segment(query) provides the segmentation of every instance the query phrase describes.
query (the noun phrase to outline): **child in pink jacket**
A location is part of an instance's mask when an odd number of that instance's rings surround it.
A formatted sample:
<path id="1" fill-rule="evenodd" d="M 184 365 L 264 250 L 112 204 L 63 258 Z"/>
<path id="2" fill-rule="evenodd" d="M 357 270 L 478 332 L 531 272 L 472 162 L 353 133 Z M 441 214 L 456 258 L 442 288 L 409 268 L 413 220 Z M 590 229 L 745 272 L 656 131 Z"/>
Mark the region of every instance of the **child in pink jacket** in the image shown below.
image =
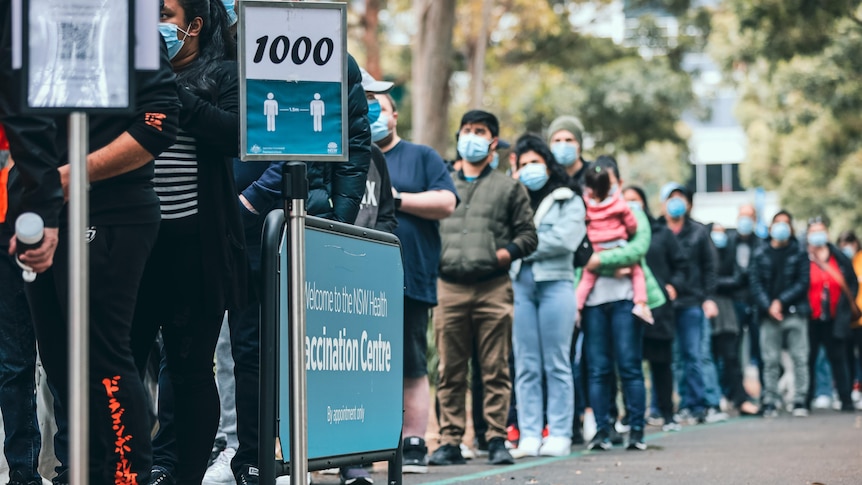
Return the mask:
<path id="1" fill-rule="evenodd" d="M 629 238 L 635 234 L 638 226 L 637 221 L 627 204 L 620 195 L 620 191 L 617 185 L 611 185 L 609 171 L 607 167 L 592 167 L 587 170 L 584 179 L 587 190 L 585 195 L 587 235 L 596 252 L 626 245 Z M 617 273 L 620 275 L 629 275 L 632 279 L 634 307 L 632 313 L 647 322 L 653 323 L 651 312 L 647 304 L 647 292 L 644 271 L 638 263 Z M 594 286 L 599 275 L 591 271 L 585 269 L 576 290 L 578 309 L 582 310 L 588 297 Z"/>

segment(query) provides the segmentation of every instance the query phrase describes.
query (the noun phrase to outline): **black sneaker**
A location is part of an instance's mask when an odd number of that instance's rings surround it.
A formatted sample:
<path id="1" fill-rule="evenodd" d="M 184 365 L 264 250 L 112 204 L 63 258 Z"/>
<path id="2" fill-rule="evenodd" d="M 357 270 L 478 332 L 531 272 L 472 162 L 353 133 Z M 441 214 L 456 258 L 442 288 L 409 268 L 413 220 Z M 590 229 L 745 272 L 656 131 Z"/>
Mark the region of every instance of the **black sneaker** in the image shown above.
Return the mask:
<path id="1" fill-rule="evenodd" d="M 628 450 L 646 450 L 647 446 L 644 440 L 644 433 L 642 429 L 632 429 L 629 435 L 629 441 L 627 447 Z"/>
<path id="2" fill-rule="evenodd" d="M 465 464 L 466 462 L 461 453 L 459 446 L 455 445 L 444 444 L 435 450 L 428 461 L 428 464 L 434 466 L 443 466 Z"/>
<path id="3" fill-rule="evenodd" d="M 259 481 L 259 471 L 258 467 L 251 465 L 241 465 L 239 472 L 235 475 L 236 485 L 258 485 Z"/>
<path id="4" fill-rule="evenodd" d="M 69 478 L 68 467 L 58 467 L 59 470 L 57 476 L 52 479 L 52 485 L 69 485 Z"/>
<path id="5" fill-rule="evenodd" d="M 218 457 L 221 452 L 224 451 L 227 445 L 226 440 L 220 437 L 214 440 L 214 443 L 208 460 L 207 467 L 208 468 L 213 465 L 213 464 Z"/>
<path id="6" fill-rule="evenodd" d="M 37 476 L 28 478 L 26 473 L 25 473 L 20 470 L 15 470 L 10 473 L 8 485 L 42 485 L 42 481 L 41 477 Z"/>
<path id="7" fill-rule="evenodd" d="M 423 438 L 416 437 L 408 437 L 403 440 L 402 449 L 402 473 L 418 473 L 422 474 L 427 473 L 428 468 L 427 447 Z"/>
<path id="8" fill-rule="evenodd" d="M 474 440 L 474 445 L 475 455 L 478 457 L 487 456 L 489 448 L 488 443 L 484 436 L 477 436 Z"/>
<path id="9" fill-rule="evenodd" d="M 778 417 L 779 413 L 775 405 L 773 404 L 765 404 L 762 409 L 762 413 L 763 417 L 768 418 L 773 418 Z"/>
<path id="10" fill-rule="evenodd" d="M 342 467 L 339 472 L 341 483 L 343 485 L 373 485 L 373 480 L 370 474 L 361 466 L 349 466 L 347 467 Z"/>
<path id="11" fill-rule="evenodd" d="M 505 439 L 500 437 L 496 438 L 492 438 L 488 444 L 488 462 L 493 465 L 500 465 L 513 464 L 515 463 L 514 459 L 508 450 L 505 445 Z"/>
<path id="12" fill-rule="evenodd" d="M 173 477 L 169 471 L 165 468 L 161 466 L 153 466 L 151 470 L 151 474 L 150 478 L 149 485 L 172 485 L 176 482 Z"/>
<path id="13" fill-rule="evenodd" d="M 624 437 L 616 429 L 613 423 L 609 425 L 608 438 L 612 445 L 622 445 L 624 441 Z"/>
<path id="14" fill-rule="evenodd" d="M 587 446 L 587 450 L 610 450 L 613 446 L 609 438 L 607 429 L 598 430 L 596 434 Z"/>

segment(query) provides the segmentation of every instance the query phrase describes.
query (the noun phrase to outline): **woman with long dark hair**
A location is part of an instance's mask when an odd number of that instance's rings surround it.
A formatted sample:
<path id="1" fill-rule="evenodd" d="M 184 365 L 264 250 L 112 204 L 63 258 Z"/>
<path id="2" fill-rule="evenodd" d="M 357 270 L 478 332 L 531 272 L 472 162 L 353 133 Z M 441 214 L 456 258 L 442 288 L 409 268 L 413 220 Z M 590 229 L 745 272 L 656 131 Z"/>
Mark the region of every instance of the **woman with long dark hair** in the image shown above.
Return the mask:
<path id="1" fill-rule="evenodd" d="M 160 389 L 160 430 L 154 441 L 154 463 L 151 483 L 201 483 L 219 421 L 219 401 L 213 373 L 214 351 L 224 313 L 227 308 L 241 303 L 246 288 L 244 242 L 232 169 L 232 159 L 238 152 L 238 82 L 233 39 L 229 31 L 227 13 L 222 2 L 217 0 L 165 0 L 159 25 L 177 78 L 178 96 L 181 102 L 179 134 L 175 144 L 156 158 L 154 183 L 161 205 L 162 220 L 159 236 L 146 268 L 139 293 L 132 342 L 136 362 L 142 370 L 157 332 L 161 329 L 169 383 L 162 374 Z"/>
<path id="2" fill-rule="evenodd" d="M 516 456 L 564 456 L 570 453 L 574 412 L 574 388 L 570 356 L 570 351 L 575 321 L 573 254 L 586 232 L 584 221 L 585 209 L 577 188 L 541 138 L 530 134 L 520 137 L 515 148 L 515 167 L 529 194 L 539 241 L 536 251 L 513 264 L 510 271 L 514 293 L 513 345 L 515 365 L 515 383 L 520 439 Z M 545 400 L 549 434 L 543 443 L 542 437 Z"/>

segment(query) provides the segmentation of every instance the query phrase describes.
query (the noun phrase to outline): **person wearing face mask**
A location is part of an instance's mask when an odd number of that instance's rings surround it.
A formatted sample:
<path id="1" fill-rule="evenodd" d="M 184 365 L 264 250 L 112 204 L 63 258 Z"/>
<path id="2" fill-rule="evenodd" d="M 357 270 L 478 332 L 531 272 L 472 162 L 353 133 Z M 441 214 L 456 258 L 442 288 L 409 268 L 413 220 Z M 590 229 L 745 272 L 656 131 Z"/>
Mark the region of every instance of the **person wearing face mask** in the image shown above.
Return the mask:
<path id="1" fill-rule="evenodd" d="M 439 302 L 436 283 L 441 250 L 440 221 L 450 216 L 458 203 L 457 191 L 444 161 L 431 147 L 415 144 L 401 139 L 397 131 L 398 111 L 394 100 L 388 92 L 393 83 L 373 80 L 369 75 L 365 84 L 366 93 L 374 96 L 374 100 L 369 99 L 369 111 L 380 113 L 371 124 L 372 140 L 384 154 L 390 176 L 396 217 L 398 224 L 394 232 L 401 241 L 405 275 L 404 326 L 404 420 L 402 432 L 403 473 L 427 473 L 427 448 L 424 438 L 427 426 L 431 398 L 426 359 L 429 312 Z"/>
<path id="2" fill-rule="evenodd" d="M 178 141 L 155 159 L 155 188 L 160 200 L 162 222 L 157 240 L 142 277 L 131 342 L 134 356 L 142 375 L 158 331 L 162 334 L 165 360 L 160 378 L 159 411 L 160 428 L 154 439 L 152 480 L 161 482 L 198 483 L 203 479 L 220 415 L 219 399 L 212 370 L 215 348 L 225 310 L 245 304 L 247 289 L 247 260 L 242 223 L 235 199 L 236 190 L 232 165 L 238 149 L 238 83 L 234 44 L 223 2 L 215 0 L 165 0 L 159 25 L 176 74 L 181 105 Z"/>
<path id="3" fill-rule="evenodd" d="M 608 168 L 600 165 L 590 166 L 584 178 L 584 185 L 588 190 L 584 198 L 587 209 L 586 219 L 588 223 L 587 235 L 594 248 L 598 252 L 627 244 L 629 238 L 636 233 L 638 225 L 634 215 L 625 200 L 620 197 L 620 188 L 618 184 L 612 186 Z M 634 307 L 631 313 L 648 323 L 654 323 L 647 301 L 646 279 L 642 268 L 638 263 L 628 268 L 627 272 L 632 281 Z M 585 303 L 596 282 L 598 275 L 588 270 L 583 273 L 577 288 L 576 297 L 579 309 L 583 309 Z"/>
<path id="4" fill-rule="evenodd" d="M 762 385 L 763 366 L 760 352 L 759 339 L 759 320 L 756 315 L 756 309 L 751 300 L 748 278 L 748 274 L 751 258 L 756 249 L 763 243 L 762 239 L 756 236 L 755 231 L 757 216 L 755 207 L 751 204 L 746 203 L 739 207 L 735 230 L 731 229 L 727 230 L 727 252 L 735 257 L 736 264 L 739 268 L 740 274 L 732 295 L 734 307 L 741 330 L 747 328 L 749 332 L 749 353 L 752 364 L 757 366 Z"/>
<path id="5" fill-rule="evenodd" d="M 717 252 L 717 287 L 715 301 L 719 309 L 718 315 L 710 320 L 712 328 L 711 337 L 711 350 L 716 366 L 722 370 L 720 377 L 721 389 L 726 390 L 726 397 L 742 415 L 755 415 L 759 410 L 743 387 L 743 377 L 739 353 L 740 327 L 734 305 L 734 295 L 740 283 L 743 273 L 729 244 L 729 234 L 722 225 L 715 223 L 710 226 L 710 235 Z"/>
<path id="6" fill-rule="evenodd" d="M 692 220 L 688 215 L 691 202 L 688 190 L 678 183 L 670 182 L 661 188 L 664 216 L 660 219 L 675 234 L 682 249 L 688 258 L 688 273 L 685 285 L 677 289 L 677 296 L 674 302 L 678 346 L 680 353 L 683 378 L 679 379 L 682 395 L 679 407 L 678 420 L 692 422 L 711 422 L 728 418 L 717 409 L 719 402 L 709 402 L 706 393 L 703 356 L 709 351 L 704 349 L 704 340 L 708 350 L 709 344 L 709 324 L 707 320 L 718 316 L 718 310 L 714 300 L 716 289 L 716 253 L 708 231 L 705 226 Z"/>
<path id="7" fill-rule="evenodd" d="M 851 261 L 842 251 L 829 242 L 828 224 L 824 216 L 809 219 L 807 233 L 808 250 L 810 261 L 810 281 L 808 289 L 808 302 L 811 309 L 808 324 L 809 351 L 808 358 L 810 383 L 806 403 L 809 409 L 814 398 L 814 390 L 816 386 L 816 377 L 815 366 L 820 347 L 823 346 L 832 371 L 835 387 L 841 402 L 841 411 L 855 411 L 851 397 L 852 382 L 847 366 L 847 343 L 850 333 L 853 308 L 858 290 L 858 280 Z"/>
<path id="8" fill-rule="evenodd" d="M 792 215 L 783 209 L 773 217 L 767 242 L 755 251 L 752 257 L 749 279 L 752 298 L 761 316 L 761 349 L 764 362 L 764 387 L 761 399 L 763 417 L 776 417 L 782 404 L 777 382 L 781 374 L 781 353 L 785 343 L 793 363 L 794 386 L 793 415 L 803 417 L 808 415 L 806 404 L 809 385 L 808 357 L 809 349 L 807 322 L 811 309 L 808 300 L 810 273 L 810 262 L 806 251 L 794 236 L 792 225 Z"/>
<path id="9" fill-rule="evenodd" d="M 148 482 L 152 463 L 151 424 L 147 395 L 133 358 L 130 342 L 139 283 L 160 228 L 159 200 L 153 188 L 153 158 L 175 142 L 180 110 L 175 79 L 164 43 L 158 39 L 159 66 L 153 70 L 133 72 L 133 110 L 128 113 L 102 113 L 88 117 L 86 170 L 90 181 L 88 227 L 90 299 L 88 329 L 90 337 L 89 376 L 84 385 L 90 403 L 88 471 L 88 483 Z M 68 409 L 70 390 L 68 371 L 69 342 L 66 309 L 69 288 L 68 215 L 63 198 L 69 187 L 68 117 L 61 116 L 32 116 L 23 114 L 19 103 L 20 77 L 11 67 L 11 2 L 0 2 L 0 122 L 8 135 L 10 155 L 15 161 L 8 183 L 9 208 L 4 226 L 0 231 L 4 250 L 14 254 L 18 243 L 9 224 L 23 212 L 35 212 L 45 221 L 45 235 L 41 247 L 27 251 L 19 258 L 38 273 L 36 280 L 24 285 L 43 368 L 62 408 Z M 69 483 L 67 470 L 59 469 L 53 483 Z M 42 483 L 42 479 L 29 473 L 23 477 L 10 478 Z M 121 426 L 123 447 L 117 447 L 117 419 Z M 30 420 L 21 415 L 19 424 L 25 427 Z M 118 415 L 110 410 L 117 404 L 122 410 Z M 21 341 L 22 352 L 29 343 Z M 26 402 L 26 394 L 16 397 Z M 6 428 L 7 440 L 12 429 Z"/>
<path id="10" fill-rule="evenodd" d="M 535 250 L 538 241 L 528 194 L 523 185 L 489 166 L 498 141 L 499 123 L 495 115 L 484 111 L 474 110 L 463 114 L 459 130 L 458 151 L 466 162 L 456 176 L 455 184 L 462 201 L 451 217 L 439 223 L 442 242 L 438 286 L 439 304 L 433 319 L 435 338 L 440 358 L 437 397 L 440 407 L 440 447 L 431 455 L 430 465 L 451 465 L 465 463 L 460 447 L 466 424 L 466 398 L 468 363 L 474 343 L 478 347 L 483 385 L 484 417 L 489 429 L 485 432 L 490 464 L 511 464 L 513 460 L 505 445 L 507 419 L 511 390 L 508 361 L 510 351 L 513 304 L 512 287 L 508 272 L 512 262 L 527 256 Z"/>
<path id="11" fill-rule="evenodd" d="M 528 190 L 538 236 L 538 245 L 535 252 L 514 262 L 509 272 L 514 290 L 514 319 L 512 336 L 515 367 L 515 389 L 520 437 L 517 450 L 512 452 L 513 456 L 565 456 L 571 452 L 574 411 L 574 386 L 570 362 L 571 336 L 574 329 L 576 306 L 571 298 L 574 288 L 572 261 L 574 251 L 586 232 L 584 220 L 585 209 L 577 186 L 572 183 L 540 137 L 528 134 L 519 138 L 514 152 L 520 180 Z M 543 443 L 542 435 L 546 415 L 549 434 Z"/>
<path id="12" fill-rule="evenodd" d="M 853 390 L 851 395 L 854 399 L 856 408 L 862 410 L 862 394 L 859 390 L 862 379 L 862 317 L 860 319 L 851 323 L 851 335 L 847 351 L 848 366 L 850 370 L 850 378 L 853 383 Z M 842 231 L 839 237 L 837 243 L 843 253 L 851 260 L 860 285 L 862 287 L 862 250 L 862 246 L 854 230 Z M 862 308 L 862 292 L 858 292 L 856 302 L 857 308 Z"/>
<path id="13" fill-rule="evenodd" d="M 568 176 L 578 185 L 583 185 L 584 175 L 589 162 L 583 159 L 583 137 L 584 127 L 580 120 L 573 116 L 560 116 L 552 121 L 548 129 L 548 143 L 555 158 L 564 168 Z"/>

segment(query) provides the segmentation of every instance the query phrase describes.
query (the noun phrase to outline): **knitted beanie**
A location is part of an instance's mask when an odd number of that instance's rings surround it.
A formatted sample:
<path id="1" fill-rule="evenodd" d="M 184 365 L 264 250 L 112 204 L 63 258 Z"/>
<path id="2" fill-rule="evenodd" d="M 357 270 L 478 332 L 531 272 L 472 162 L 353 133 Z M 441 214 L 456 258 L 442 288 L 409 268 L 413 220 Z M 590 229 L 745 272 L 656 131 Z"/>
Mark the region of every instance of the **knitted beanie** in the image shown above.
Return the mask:
<path id="1" fill-rule="evenodd" d="M 575 137 L 579 145 L 583 150 L 583 132 L 584 128 L 581 122 L 577 117 L 571 116 L 560 116 L 553 120 L 548 129 L 548 137 L 549 141 L 554 134 L 562 130 L 566 130 L 572 133 Z"/>

